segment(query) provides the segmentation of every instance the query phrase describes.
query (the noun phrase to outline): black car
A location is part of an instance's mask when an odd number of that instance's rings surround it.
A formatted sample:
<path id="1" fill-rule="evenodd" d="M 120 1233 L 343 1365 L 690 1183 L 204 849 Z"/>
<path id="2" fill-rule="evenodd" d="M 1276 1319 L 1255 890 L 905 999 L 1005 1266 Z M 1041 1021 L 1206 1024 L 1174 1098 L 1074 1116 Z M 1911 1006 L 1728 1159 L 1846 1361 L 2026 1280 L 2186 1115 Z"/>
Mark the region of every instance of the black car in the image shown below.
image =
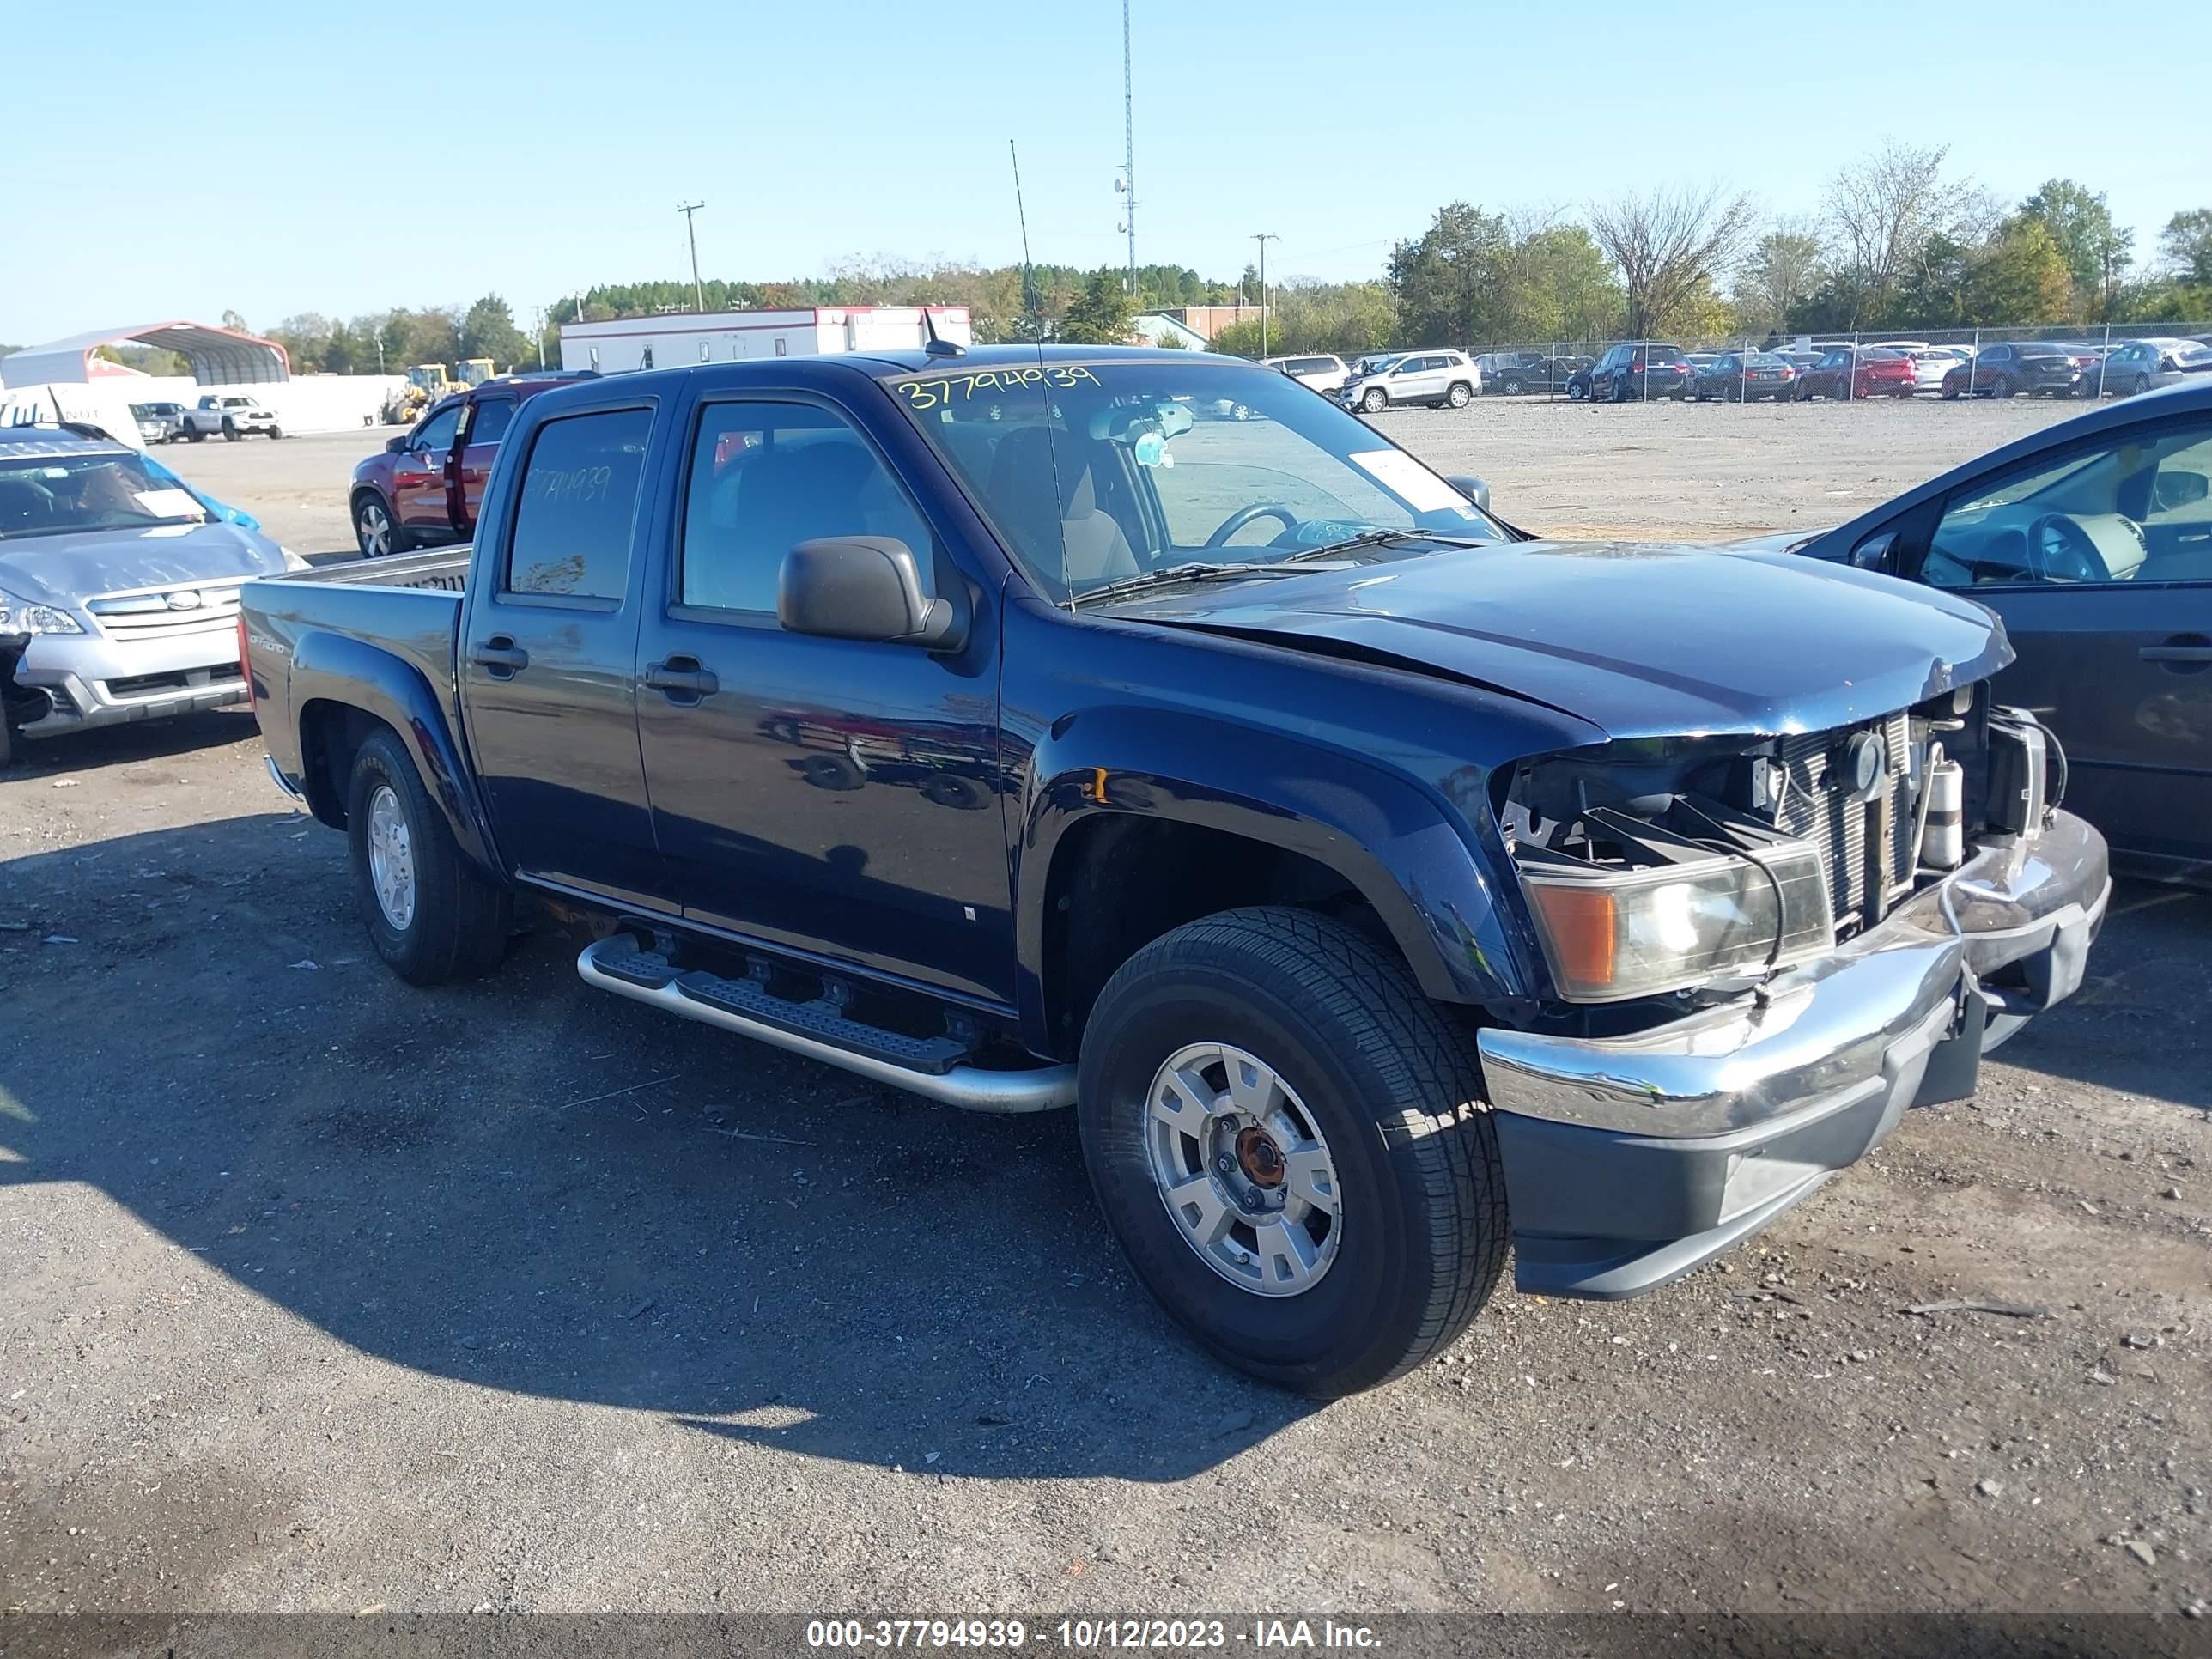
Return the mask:
<path id="1" fill-rule="evenodd" d="M 2079 396 L 2085 375 L 2077 356 L 2056 345 L 2002 343 L 1983 346 L 1972 360 L 1945 374 L 1940 395 L 1950 400 L 1967 393 L 2003 398 L 2022 394 L 2062 397 Z"/>
<path id="2" fill-rule="evenodd" d="M 1692 368 L 1681 349 L 1664 343 L 1621 344 L 1611 346 L 1589 371 L 1586 395 L 1590 401 L 1631 402 L 1670 398 L 1680 402 L 1690 396 Z"/>
<path id="3" fill-rule="evenodd" d="M 1698 368 L 1692 377 L 1692 395 L 1698 401 L 1711 399 L 1753 401 L 1769 397 L 1779 400 L 1793 396 L 1800 370 L 1782 356 L 1771 353 L 1730 351 L 1721 355 Z"/>
<path id="4" fill-rule="evenodd" d="M 2003 447 L 1799 547 L 1803 553 L 1907 577 L 1971 597 L 2002 617 L 2018 658 L 1995 682 L 2001 701 L 2034 710 L 2063 745 L 2049 763 L 2066 782 L 2066 802 L 2104 831 L 2116 853 L 2150 873 L 2212 886 L 2212 385 L 2183 385 L 2088 412 Z"/>
<path id="5" fill-rule="evenodd" d="M 1486 360 L 1484 391 L 1509 396 L 1535 392 L 1555 393 L 1570 389 L 1570 383 L 1583 376 L 1583 395 L 1587 394 L 1587 372 L 1595 362 L 1589 356 L 1572 354 L 1546 354 L 1534 351 L 1493 354 L 1499 360 L 1495 368 Z"/>

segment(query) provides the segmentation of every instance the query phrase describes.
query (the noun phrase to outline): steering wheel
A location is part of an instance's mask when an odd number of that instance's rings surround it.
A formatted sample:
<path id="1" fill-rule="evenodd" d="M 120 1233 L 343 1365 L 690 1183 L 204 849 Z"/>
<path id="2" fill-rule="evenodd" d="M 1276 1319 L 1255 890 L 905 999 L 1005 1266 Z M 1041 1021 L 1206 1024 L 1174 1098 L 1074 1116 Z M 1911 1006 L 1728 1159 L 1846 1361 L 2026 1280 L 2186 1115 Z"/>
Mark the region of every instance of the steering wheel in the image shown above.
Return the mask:
<path id="1" fill-rule="evenodd" d="M 1297 529 L 1304 520 L 1287 506 L 1279 503 L 1264 502 L 1249 505 L 1233 513 L 1211 534 L 1204 544 L 1208 550 L 1224 546 L 1234 534 L 1249 524 L 1262 519 L 1272 519 L 1279 522 L 1286 532 Z"/>
<path id="2" fill-rule="evenodd" d="M 2027 538 L 2031 568 L 2047 580 L 2073 582 L 2106 582 L 2113 579 L 2103 555 L 2086 530 L 2069 515 L 2053 512 L 2038 518 L 2028 528 Z"/>

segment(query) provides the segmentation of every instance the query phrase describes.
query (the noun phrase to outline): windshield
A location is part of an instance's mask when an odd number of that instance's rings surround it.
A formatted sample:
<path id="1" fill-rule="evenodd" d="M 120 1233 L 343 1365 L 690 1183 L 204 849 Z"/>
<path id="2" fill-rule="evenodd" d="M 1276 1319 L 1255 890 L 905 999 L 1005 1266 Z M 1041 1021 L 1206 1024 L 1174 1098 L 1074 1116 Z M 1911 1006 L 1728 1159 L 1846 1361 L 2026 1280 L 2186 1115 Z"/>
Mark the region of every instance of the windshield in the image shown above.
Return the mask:
<path id="1" fill-rule="evenodd" d="M 1422 463 L 1382 441 L 1362 421 L 1276 373 L 1254 367 L 1148 361 L 938 370 L 884 381 L 1042 591 L 1058 599 L 1196 562 L 1267 565 L 1378 532 L 1432 532 L 1455 540 L 1506 540 L 1506 532 Z"/>
<path id="2" fill-rule="evenodd" d="M 206 523 L 209 513 L 190 492 L 153 475 L 137 454 L 94 453 L 0 463 L 0 538 L 11 539 L 105 529 Z"/>

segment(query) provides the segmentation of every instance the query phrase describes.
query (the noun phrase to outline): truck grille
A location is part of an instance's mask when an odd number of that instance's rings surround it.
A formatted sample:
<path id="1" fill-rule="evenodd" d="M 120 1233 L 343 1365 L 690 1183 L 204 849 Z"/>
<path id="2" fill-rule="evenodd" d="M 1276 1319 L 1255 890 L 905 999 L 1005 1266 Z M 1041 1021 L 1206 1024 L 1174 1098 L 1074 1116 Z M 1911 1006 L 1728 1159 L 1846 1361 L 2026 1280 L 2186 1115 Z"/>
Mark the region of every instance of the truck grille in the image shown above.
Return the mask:
<path id="1" fill-rule="evenodd" d="M 240 592 L 235 585 L 202 587 L 185 583 L 163 588 L 105 596 L 90 600 L 87 607 L 105 633 L 119 641 L 168 640 L 198 635 L 234 632 L 240 608 Z"/>
<path id="2" fill-rule="evenodd" d="M 1903 712 L 1869 726 L 1782 739 L 1777 756 L 1788 780 L 1776 821 L 1784 833 L 1808 840 L 1818 848 L 1828 880 L 1832 909 L 1839 933 L 1860 930 L 1882 919 L 1891 900 L 1910 886 L 1915 866 L 1917 810 L 1912 778 L 1910 718 Z M 1873 801 L 1854 801 L 1844 780 L 1829 776 L 1832 758 L 1840 744 L 1857 730 L 1878 731 L 1885 741 L 1888 768 L 1885 787 Z"/>

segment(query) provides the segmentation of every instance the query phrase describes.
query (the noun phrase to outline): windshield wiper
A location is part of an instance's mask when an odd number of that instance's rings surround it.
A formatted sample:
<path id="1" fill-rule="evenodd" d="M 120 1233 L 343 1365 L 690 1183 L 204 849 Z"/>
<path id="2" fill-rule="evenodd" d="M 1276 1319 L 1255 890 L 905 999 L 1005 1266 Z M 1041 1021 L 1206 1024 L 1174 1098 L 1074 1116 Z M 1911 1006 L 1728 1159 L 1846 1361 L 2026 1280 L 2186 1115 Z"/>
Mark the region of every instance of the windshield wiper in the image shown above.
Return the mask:
<path id="1" fill-rule="evenodd" d="M 1071 596 L 1077 602 L 1124 595 L 1170 582 L 1200 581 L 1250 577 L 1280 577 L 1297 574 L 1281 567 L 1289 561 L 1265 563 L 1199 562 L 1195 560 L 1122 578 Z"/>
<path id="2" fill-rule="evenodd" d="M 1466 537 L 1419 530 L 1379 529 L 1290 554 L 1282 562 L 1303 562 L 1340 555 L 1368 548 L 1390 546 L 1407 542 L 1428 542 L 1447 546 L 1486 546 L 1497 544 L 1497 538 Z"/>

